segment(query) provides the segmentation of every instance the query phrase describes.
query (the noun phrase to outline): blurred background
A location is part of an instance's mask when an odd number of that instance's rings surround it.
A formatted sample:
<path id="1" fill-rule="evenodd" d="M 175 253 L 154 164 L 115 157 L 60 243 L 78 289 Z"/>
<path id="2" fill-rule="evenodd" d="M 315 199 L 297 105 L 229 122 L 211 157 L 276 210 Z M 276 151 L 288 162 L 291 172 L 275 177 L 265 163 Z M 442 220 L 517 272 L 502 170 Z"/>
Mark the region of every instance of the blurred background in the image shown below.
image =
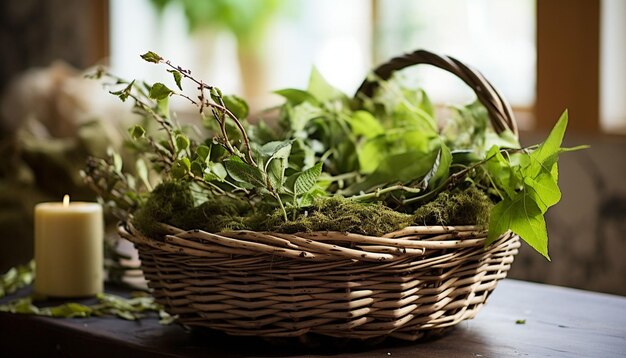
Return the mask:
<path id="1" fill-rule="evenodd" d="M 560 178 L 564 199 L 548 213 L 551 264 L 525 246 L 510 273 L 510 277 L 626 295 L 626 149 L 626 1 L 616 0 L 318 0 L 314 1 L 296 0 L 13 0 L 0 2 L 0 271 L 32 258 L 32 211 L 35 203 L 47 200 L 59 201 L 66 192 L 76 199 L 94 200 L 93 194 L 83 186 L 79 173 L 88 154 L 103 155 L 108 146 L 121 147 L 130 110 L 93 81 L 84 80 L 83 74 L 99 64 L 107 65 L 120 77 L 170 82 L 161 69 L 146 64 L 138 56 L 150 49 L 192 70 L 194 74 L 230 93 L 236 93 L 247 99 L 256 113 L 279 102 L 272 90 L 288 87 L 304 88 L 313 65 L 335 86 L 348 93 L 353 93 L 372 67 L 396 55 L 421 48 L 450 55 L 481 70 L 512 104 L 521 129 L 522 143 L 535 143 L 543 139 L 564 109 L 569 108 L 568 145 L 591 144 L 590 150 L 563 156 Z M 430 68 L 408 69 L 406 76 L 420 84 L 437 103 L 462 103 L 473 100 L 472 92 L 452 76 Z M 183 115 L 190 109 L 174 102 L 173 109 Z"/>

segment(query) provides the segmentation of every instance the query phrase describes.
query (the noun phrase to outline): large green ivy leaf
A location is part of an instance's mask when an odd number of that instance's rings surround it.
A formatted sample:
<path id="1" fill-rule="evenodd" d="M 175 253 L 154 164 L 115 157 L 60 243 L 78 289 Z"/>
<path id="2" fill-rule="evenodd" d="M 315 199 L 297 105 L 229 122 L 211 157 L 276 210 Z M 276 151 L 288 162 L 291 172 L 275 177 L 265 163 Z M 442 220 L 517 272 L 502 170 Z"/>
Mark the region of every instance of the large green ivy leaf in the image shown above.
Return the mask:
<path id="1" fill-rule="evenodd" d="M 488 237 L 485 243 L 486 246 L 497 240 L 501 235 L 510 230 L 518 235 L 533 248 L 549 260 L 548 251 L 548 240 L 545 222 L 542 211 L 530 195 L 526 192 L 523 192 L 513 199 L 506 198 L 495 206 L 491 212 Z"/>
<path id="2" fill-rule="evenodd" d="M 523 168 L 525 176 L 535 177 L 543 171 L 552 171 L 552 166 L 557 162 L 561 149 L 561 145 L 568 122 L 568 112 L 564 111 L 560 118 L 546 140 L 534 151 L 530 155 L 530 163 L 527 168 Z"/>
<path id="3" fill-rule="evenodd" d="M 547 233 L 543 214 L 561 199 L 561 193 L 558 187 L 558 169 L 557 162 L 559 154 L 562 150 L 561 145 L 568 119 L 567 111 L 565 111 L 545 141 L 534 151 L 529 155 L 527 160 L 521 160 L 517 163 L 518 173 L 511 169 L 511 164 L 505 161 L 495 145 L 487 155 L 494 155 L 495 160 L 487 161 L 487 167 L 499 187 L 507 193 L 508 197 L 494 207 L 491 212 L 488 238 L 486 244 L 490 244 L 509 229 L 518 235 L 525 241 L 549 260 L 547 244 Z M 521 177 L 523 188 L 517 192 L 517 181 L 514 175 Z M 508 166 L 511 170 L 507 171 Z"/>
<path id="4" fill-rule="evenodd" d="M 547 209 L 560 201 L 561 197 L 561 192 L 558 186 L 558 168 L 557 163 L 554 163 L 551 171 L 542 170 L 536 177 L 524 177 L 524 186 L 543 213 L 547 212 Z"/>

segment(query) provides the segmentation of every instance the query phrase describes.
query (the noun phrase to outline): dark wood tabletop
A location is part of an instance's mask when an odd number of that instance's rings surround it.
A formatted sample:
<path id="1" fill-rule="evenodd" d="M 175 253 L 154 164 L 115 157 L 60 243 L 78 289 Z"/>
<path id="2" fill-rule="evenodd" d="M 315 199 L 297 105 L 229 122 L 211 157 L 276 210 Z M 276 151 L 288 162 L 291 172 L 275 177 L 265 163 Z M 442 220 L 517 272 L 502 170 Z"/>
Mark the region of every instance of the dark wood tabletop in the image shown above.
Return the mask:
<path id="1" fill-rule="evenodd" d="M 626 357 L 626 298 L 610 295 L 507 279 L 500 283 L 483 309 L 475 319 L 463 322 L 442 337 L 423 342 L 407 342 L 388 340 L 374 345 L 351 341 L 347 342 L 314 340 L 305 345 L 291 340 L 269 342 L 261 339 L 228 336 L 212 331 L 187 331 L 178 325 L 161 326 L 156 318 L 146 318 L 136 322 L 112 318 L 61 319 L 2 313 L 0 317 L 0 356 L 5 357 L 158 357 L 308 357 L 332 356 L 349 357 L 604 357 Z"/>

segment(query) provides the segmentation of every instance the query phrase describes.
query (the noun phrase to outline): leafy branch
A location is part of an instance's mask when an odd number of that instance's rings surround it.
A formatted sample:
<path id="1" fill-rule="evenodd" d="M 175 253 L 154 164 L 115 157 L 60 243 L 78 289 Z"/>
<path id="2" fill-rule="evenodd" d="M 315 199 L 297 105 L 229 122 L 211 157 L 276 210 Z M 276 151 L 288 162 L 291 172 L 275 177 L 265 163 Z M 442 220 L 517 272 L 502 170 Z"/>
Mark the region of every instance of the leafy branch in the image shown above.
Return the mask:
<path id="1" fill-rule="evenodd" d="M 253 157 L 248 136 L 241 122 L 233 112 L 227 108 L 221 91 L 216 87 L 208 85 L 202 81 L 196 79 L 191 75 L 191 71 L 184 69 L 180 66 L 173 65 L 170 60 L 166 60 L 154 52 L 149 51 L 141 56 L 145 61 L 158 64 L 163 63 L 170 67 L 176 83 L 178 87 L 182 90 L 181 79 L 183 77 L 190 80 L 197 85 L 197 89 L 201 92 L 198 96 L 198 102 L 183 94 L 177 94 L 188 100 L 193 104 L 199 107 L 200 114 L 204 114 L 205 107 L 211 109 L 214 119 L 218 122 L 221 132 L 223 143 L 231 155 L 239 155 L 231 144 L 226 130 L 225 121 L 226 117 L 230 118 L 235 124 L 242 136 L 246 150 L 246 157 L 243 159 L 250 165 L 257 166 Z M 205 89 L 211 93 L 208 98 L 205 94 Z M 247 115 L 247 104 L 244 111 Z M 168 89 L 170 92 L 168 95 L 174 92 Z"/>

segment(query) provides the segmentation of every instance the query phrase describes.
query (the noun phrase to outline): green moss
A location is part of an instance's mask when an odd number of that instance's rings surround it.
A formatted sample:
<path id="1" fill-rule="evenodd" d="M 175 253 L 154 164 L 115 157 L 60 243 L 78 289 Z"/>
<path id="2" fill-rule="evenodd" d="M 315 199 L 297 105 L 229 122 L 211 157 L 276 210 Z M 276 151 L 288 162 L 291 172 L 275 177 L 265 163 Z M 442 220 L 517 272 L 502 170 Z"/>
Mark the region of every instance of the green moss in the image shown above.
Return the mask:
<path id="1" fill-rule="evenodd" d="M 135 214 L 133 219 L 133 223 L 138 230 L 151 237 L 158 237 L 162 235 L 163 231 L 159 224 L 164 223 L 174 224 L 176 217 L 180 217 L 181 213 L 185 213 L 194 208 L 194 202 L 189 186 L 184 184 L 175 182 L 167 182 L 159 185 L 154 189 L 146 202 Z"/>
<path id="2" fill-rule="evenodd" d="M 210 232 L 245 229 L 259 231 L 271 231 L 289 233 L 319 231 L 335 231 L 356 233 L 377 236 L 414 224 L 419 225 L 487 225 L 489 213 L 493 205 L 487 196 L 475 187 L 451 193 L 445 192 L 438 195 L 435 200 L 418 208 L 413 215 L 395 211 L 379 203 L 363 203 L 337 196 L 317 199 L 313 206 L 300 211 L 296 219 L 285 222 L 281 211 L 260 202 L 255 210 L 244 200 L 222 197 L 217 200 L 210 200 L 196 207 L 188 186 L 176 183 L 163 183 L 154 190 L 144 206 L 136 213 L 133 223 L 144 234 L 156 238 L 164 234 L 158 223 L 167 223 L 186 230 L 199 229 Z"/>
<path id="3" fill-rule="evenodd" d="M 218 201 L 214 200 L 210 200 L 190 210 L 183 215 L 178 215 L 174 217 L 171 223 L 175 226 L 186 230 L 193 229 L 201 229 L 208 232 L 218 232 L 228 230 L 236 230 L 249 229 L 244 216 L 250 211 L 249 206 L 246 202 L 230 198 L 224 197 Z"/>
<path id="4" fill-rule="evenodd" d="M 413 222 L 417 225 L 476 225 L 487 226 L 489 219 L 489 214 L 493 204 L 489 198 L 481 191 L 472 185 L 467 189 L 451 193 L 447 192 L 443 192 L 438 195 L 435 200 L 420 207 L 415 211 Z"/>
<path id="5" fill-rule="evenodd" d="M 357 233 L 377 236 L 410 225 L 412 216 L 394 211 L 380 204 L 362 203 L 336 196 L 337 197 L 321 198 L 316 200 L 313 207 L 309 208 L 307 212 L 300 215 L 295 221 L 284 222 L 279 211 L 269 216 L 264 225 L 264 230 L 289 233 L 319 231 L 336 231 Z"/>
<path id="6" fill-rule="evenodd" d="M 163 230 L 159 224 L 164 223 L 169 224 L 185 230 L 194 229 L 199 229 L 211 232 L 218 232 L 226 230 L 232 230 L 249 229 L 245 218 L 250 210 L 250 206 L 244 201 L 221 196 L 219 201 L 209 200 L 199 206 L 195 206 L 191 190 L 187 184 L 172 182 L 160 184 L 153 190 L 146 203 L 135 215 L 133 222 L 136 228 L 146 235 L 156 238 L 163 235 Z"/>

